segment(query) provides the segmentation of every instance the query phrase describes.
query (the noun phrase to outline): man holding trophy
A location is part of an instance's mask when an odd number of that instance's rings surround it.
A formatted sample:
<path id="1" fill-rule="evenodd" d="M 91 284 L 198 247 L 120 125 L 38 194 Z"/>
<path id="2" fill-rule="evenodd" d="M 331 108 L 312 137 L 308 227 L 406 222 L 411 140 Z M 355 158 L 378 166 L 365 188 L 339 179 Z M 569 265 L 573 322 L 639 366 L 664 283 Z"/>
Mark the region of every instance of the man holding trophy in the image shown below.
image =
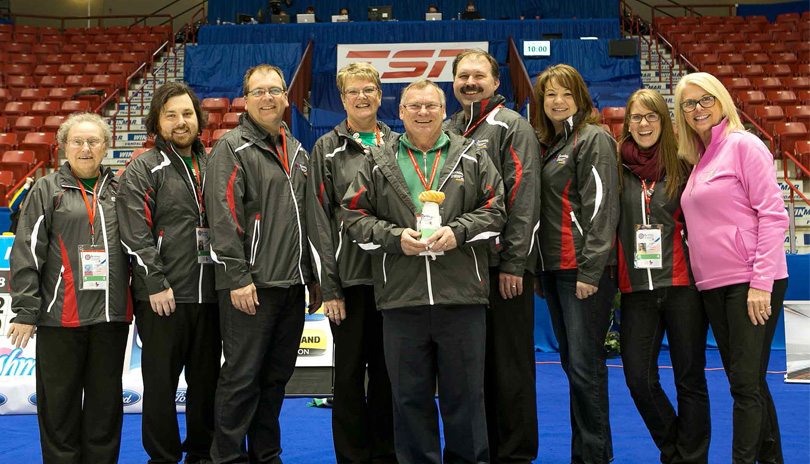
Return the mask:
<path id="1" fill-rule="evenodd" d="M 397 458 L 400 463 L 442 463 L 438 414 L 434 398 L 438 376 L 439 405 L 445 432 L 444 460 L 450 462 L 488 462 L 488 452 L 483 385 L 486 329 L 485 312 L 489 290 L 486 246 L 499 235 L 506 219 L 501 178 L 485 151 L 461 136 L 441 131 L 445 115 L 445 94 L 436 84 L 422 78 L 403 89 L 399 112 L 407 132 L 381 147 L 373 147 L 342 201 L 346 233 L 371 255 L 377 307 L 383 312 L 384 351 L 394 399 L 394 433 Z"/>

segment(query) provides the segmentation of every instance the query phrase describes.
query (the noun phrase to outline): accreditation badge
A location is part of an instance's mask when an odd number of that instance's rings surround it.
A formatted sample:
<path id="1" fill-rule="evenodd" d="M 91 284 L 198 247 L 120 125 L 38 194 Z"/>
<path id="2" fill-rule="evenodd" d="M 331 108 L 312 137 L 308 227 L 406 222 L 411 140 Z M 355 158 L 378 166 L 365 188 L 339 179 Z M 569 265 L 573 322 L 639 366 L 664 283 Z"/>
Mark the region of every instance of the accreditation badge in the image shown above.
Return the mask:
<path id="1" fill-rule="evenodd" d="M 643 225 L 636 224 L 635 231 L 634 266 L 637 269 L 662 269 L 662 234 L 663 226 L 659 224 Z"/>
<path id="2" fill-rule="evenodd" d="M 99 290 L 104 290 L 108 289 L 109 267 L 108 255 L 103 245 L 80 245 L 78 248 L 80 260 L 81 274 L 81 282 L 80 291 Z"/>
<path id="3" fill-rule="evenodd" d="M 210 264 L 214 262 L 211 257 L 210 240 L 210 229 L 206 227 L 196 227 L 196 234 L 197 260 L 198 264 Z"/>

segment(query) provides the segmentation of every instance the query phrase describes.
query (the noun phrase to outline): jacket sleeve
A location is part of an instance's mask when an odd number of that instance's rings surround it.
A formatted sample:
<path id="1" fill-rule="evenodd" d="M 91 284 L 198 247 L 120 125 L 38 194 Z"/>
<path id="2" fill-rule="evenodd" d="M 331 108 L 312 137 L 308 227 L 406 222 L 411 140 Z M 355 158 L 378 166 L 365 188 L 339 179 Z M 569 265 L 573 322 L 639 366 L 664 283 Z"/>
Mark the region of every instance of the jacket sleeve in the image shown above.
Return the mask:
<path id="1" fill-rule="evenodd" d="M 11 290 L 12 304 L 12 310 L 16 315 L 10 322 L 32 325 L 36 325 L 41 307 L 41 295 L 40 291 L 41 277 L 41 272 L 46 263 L 49 245 L 49 231 L 52 226 L 52 219 L 53 209 L 51 197 L 44 185 L 45 181 L 34 184 L 21 209 L 16 236 L 12 248 L 10 258 L 11 265 L 9 286 Z"/>
<path id="2" fill-rule="evenodd" d="M 226 140 L 222 139 L 216 143 L 210 154 L 206 173 L 204 202 L 210 227 L 210 232 L 212 259 L 219 265 L 224 266 L 225 272 L 217 273 L 218 281 L 224 280 L 226 287 L 232 290 L 242 288 L 252 283 L 252 277 L 247 266 L 243 243 L 244 228 L 246 224 L 244 213 L 245 175 L 243 168 L 238 162 L 235 153 Z"/>
<path id="3" fill-rule="evenodd" d="M 137 160 L 127 167 L 120 180 L 116 203 L 116 208 L 122 245 L 127 253 L 132 256 L 133 261 L 132 266 L 134 273 L 143 279 L 150 295 L 158 294 L 172 286 L 165 277 L 163 265 L 152 230 L 152 216 L 155 210 L 156 180 L 146 164 Z"/>
<path id="4" fill-rule="evenodd" d="M 758 217 L 757 241 L 750 287 L 771 293 L 775 276 L 781 272 L 780 266 L 784 259 L 783 243 L 789 220 L 785 207 L 781 190 L 776 181 L 772 165 L 773 156 L 761 141 L 748 137 L 737 145 L 740 153 L 736 158 L 743 188 L 747 192 L 750 205 Z M 770 173 L 764 177 L 762 173 Z"/>
<path id="5" fill-rule="evenodd" d="M 473 246 L 483 243 L 500 235 L 502 229 L 506 221 L 506 210 L 504 204 L 504 189 L 502 179 L 495 166 L 488 155 L 481 150 L 476 154 L 477 160 L 478 177 L 476 209 L 461 215 L 446 223 L 453 230 L 458 246 Z"/>
<path id="6" fill-rule="evenodd" d="M 374 254 L 390 253 L 395 254 L 402 254 L 401 243 L 401 235 L 405 227 L 377 218 L 377 191 L 373 177 L 373 171 L 376 165 L 372 157 L 368 156 L 360 170 L 344 196 L 341 203 L 344 225 L 349 237 L 356 241 L 359 247 L 365 251 Z"/>
<path id="7" fill-rule="evenodd" d="M 577 159 L 577 186 L 581 203 L 580 216 L 584 235 L 583 260 L 578 266 L 578 281 L 597 286 L 605 267 L 615 240 L 619 217 L 618 171 L 616 163 L 617 155 L 616 144 L 612 137 L 602 129 L 594 127 L 592 132 L 587 136 L 581 133 L 575 155 Z"/>
<path id="8" fill-rule="evenodd" d="M 332 236 L 332 221 L 339 212 L 341 198 L 333 198 L 334 194 L 331 171 L 324 158 L 323 137 L 314 146 L 310 160 L 309 172 L 307 182 L 306 217 L 306 223 L 314 270 L 317 280 L 320 284 L 324 301 L 342 298 L 341 284 Z"/>
<path id="9" fill-rule="evenodd" d="M 539 208 L 537 207 L 540 197 L 539 185 L 540 179 L 538 171 L 540 151 L 540 146 L 533 129 L 525 118 L 516 118 L 510 126 L 503 141 L 501 157 L 504 189 L 504 201 L 507 213 L 507 222 L 501 237 L 502 249 L 499 266 L 501 272 L 522 277 L 529 253 L 534 248 L 533 237 L 539 225 Z"/>

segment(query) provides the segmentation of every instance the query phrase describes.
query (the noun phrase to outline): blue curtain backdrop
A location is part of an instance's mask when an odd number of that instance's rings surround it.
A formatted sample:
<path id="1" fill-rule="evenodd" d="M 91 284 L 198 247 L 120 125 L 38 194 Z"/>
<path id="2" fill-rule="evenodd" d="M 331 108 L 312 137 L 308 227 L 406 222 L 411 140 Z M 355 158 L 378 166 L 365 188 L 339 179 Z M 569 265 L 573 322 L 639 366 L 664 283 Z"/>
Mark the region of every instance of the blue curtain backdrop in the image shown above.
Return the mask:
<path id="1" fill-rule="evenodd" d="M 296 14 L 305 12 L 307 6 L 311 5 L 315 7 L 318 20 L 327 22 L 331 21 L 331 16 L 339 13 L 340 8 L 347 7 L 350 12 L 349 17 L 350 21 L 367 21 L 367 7 L 388 5 L 392 5 L 394 18 L 401 21 L 423 20 L 429 4 L 436 4 L 444 19 L 455 17 L 466 7 L 466 0 L 379 1 L 373 0 L 311 0 L 293 2 L 292 6 L 282 8 L 295 19 Z M 524 0 L 520 2 L 499 2 L 479 0 L 476 5 L 483 18 L 494 19 L 505 18 L 518 19 L 522 15 L 529 19 L 538 16 L 543 18 L 614 18 L 618 16 L 618 0 L 601 0 L 597 1 L 581 0 L 558 1 L 554 2 L 542 0 Z M 247 14 L 255 17 L 260 8 L 265 11 L 268 4 L 267 0 L 208 0 L 209 21 L 215 23 L 218 19 L 223 22 L 234 22 L 237 14 Z"/>
<path id="2" fill-rule="evenodd" d="M 779 14 L 792 13 L 802 13 L 810 10 L 810 3 L 806 0 L 800 0 L 791 2 L 768 4 L 741 4 L 737 6 L 736 14 L 739 16 L 749 16 L 762 15 L 767 17 L 769 21 L 773 22 Z"/>
<path id="3" fill-rule="evenodd" d="M 194 90 L 199 98 L 216 97 L 227 97 L 231 99 L 242 96 L 242 81 L 244 73 L 249 67 L 264 63 L 271 63 L 281 68 L 288 83 L 297 67 L 304 48 L 298 43 L 276 44 L 233 44 L 228 46 L 208 45 L 187 46 L 185 54 L 185 80 Z"/>

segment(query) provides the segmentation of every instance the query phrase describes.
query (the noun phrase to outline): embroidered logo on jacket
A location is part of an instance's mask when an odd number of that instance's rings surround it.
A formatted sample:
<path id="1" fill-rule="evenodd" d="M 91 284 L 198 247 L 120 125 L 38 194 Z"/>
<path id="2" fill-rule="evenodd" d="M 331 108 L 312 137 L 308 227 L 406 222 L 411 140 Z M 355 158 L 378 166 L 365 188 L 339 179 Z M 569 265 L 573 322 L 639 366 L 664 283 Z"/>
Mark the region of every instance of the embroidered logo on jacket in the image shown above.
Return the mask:
<path id="1" fill-rule="evenodd" d="M 453 172 L 450 176 L 450 178 L 457 181 L 464 182 L 465 178 L 463 172 L 459 170 Z"/>

